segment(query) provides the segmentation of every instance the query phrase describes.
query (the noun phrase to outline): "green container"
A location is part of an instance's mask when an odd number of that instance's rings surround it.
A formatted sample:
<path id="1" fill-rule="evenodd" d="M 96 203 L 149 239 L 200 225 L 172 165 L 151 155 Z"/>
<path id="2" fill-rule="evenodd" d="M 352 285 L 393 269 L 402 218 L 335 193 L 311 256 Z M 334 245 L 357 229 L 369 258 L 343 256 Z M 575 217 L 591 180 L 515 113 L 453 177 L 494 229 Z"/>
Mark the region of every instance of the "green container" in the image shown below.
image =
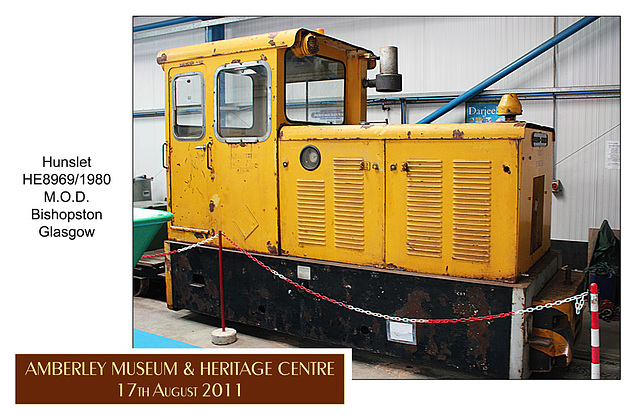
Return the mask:
<path id="1" fill-rule="evenodd" d="M 164 247 L 164 241 L 168 239 L 168 229 L 166 225 L 161 227 L 145 251 L 156 250 Z M 137 202 L 133 202 L 133 207 L 149 209 L 167 211 L 167 201 L 139 201 Z"/>
<path id="2" fill-rule="evenodd" d="M 164 211 L 158 210 L 139 208 L 133 208 L 133 265 L 135 266 L 140 258 L 154 238 L 156 234 L 162 226 L 173 218 L 172 213 Z"/>

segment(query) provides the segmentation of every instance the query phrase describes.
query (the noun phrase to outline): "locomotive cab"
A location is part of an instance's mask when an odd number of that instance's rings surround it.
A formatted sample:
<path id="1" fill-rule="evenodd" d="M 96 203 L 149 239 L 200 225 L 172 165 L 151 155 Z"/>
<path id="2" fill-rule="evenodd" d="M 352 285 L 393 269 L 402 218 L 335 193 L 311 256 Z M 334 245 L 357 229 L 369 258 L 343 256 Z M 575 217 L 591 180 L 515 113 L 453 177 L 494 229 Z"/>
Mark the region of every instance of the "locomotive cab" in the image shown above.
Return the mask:
<path id="1" fill-rule="evenodd" d="M 295 30 L 222 41 L 160 52 L 156 60 L 165 69 L 167 90 L 166 100 L 167 118 L 168 209 L 175 215 L 169 229 L 169 239 L 191 242 L 200 240 L 212 232 L 212 227 L 228 232 L 247 250 L 271 254 L 280 252 L 279 225 L 278 176 L 279 169 L 277 141 L 281 128 L 286 125 L 315 124 L 321 125 L 358 124 L 366 116 L 366 94 L 361 82 L 373 53 L 310 31 Z"/>

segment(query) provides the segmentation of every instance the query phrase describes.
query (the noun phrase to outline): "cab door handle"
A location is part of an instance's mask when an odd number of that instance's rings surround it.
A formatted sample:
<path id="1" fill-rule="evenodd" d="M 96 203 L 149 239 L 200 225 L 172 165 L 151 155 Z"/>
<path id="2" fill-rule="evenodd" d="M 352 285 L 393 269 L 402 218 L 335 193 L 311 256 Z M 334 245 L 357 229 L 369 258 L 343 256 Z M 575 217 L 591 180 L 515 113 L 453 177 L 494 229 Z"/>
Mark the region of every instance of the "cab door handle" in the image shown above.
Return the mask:
<path id="1" fill-rule="evenodd" d="M 164 169 L 168 169 L 167 160 L 167 144 L 165 141 L 162 146 L 162 165 Z"/>
<path id="2" fill-rule="evenodd" d="M 194 149 L 201 150 L 205 150 L 206 152 L 206 165 L 209 170 L 213 169 L 212 168 L 210 164 L 210 149 L 212 144 L 213 143 L 209 142 L 204 145 L 194 147 Z"/>

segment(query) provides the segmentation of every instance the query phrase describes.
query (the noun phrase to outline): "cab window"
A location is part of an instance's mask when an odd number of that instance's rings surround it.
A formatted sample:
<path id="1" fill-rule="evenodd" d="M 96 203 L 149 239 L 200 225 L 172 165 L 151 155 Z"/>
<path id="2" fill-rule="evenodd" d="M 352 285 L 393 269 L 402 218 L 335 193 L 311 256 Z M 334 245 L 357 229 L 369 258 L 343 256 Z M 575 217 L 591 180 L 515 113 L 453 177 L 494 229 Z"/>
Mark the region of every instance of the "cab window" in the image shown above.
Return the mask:
<path id="1" fill-rule="evenodd" d="M 180 140 L 199 140 L 203 138 L 205 133 L 204 116 L 204 79 L 201 72 L 182 74 L 174 77 L 172 84 L 173 98 L 173 128 L 174 136 Z"/>
<path id="2" fill-rule="evenodd" d="M 215 73 L 215 91 L 216 113 L 214 124 L 216 137 L 221 141 L 230 143 L 263 141 L 268 138 L 271 130 L 270 69 L 264 62 L 254 62 L 256 63 L 230 64 L 220 67 Z"/>
<path id="3" fill-rule="evenodd" d="M 345 65 L 339 61 L 319 56 L 312 56 L 296 57 L 292 50 L 288 50 L 285 55 L 286 101 L 286 113 L 287 119 L 293 122 L 328 124 L 344 124 L 345 93 Z"/>

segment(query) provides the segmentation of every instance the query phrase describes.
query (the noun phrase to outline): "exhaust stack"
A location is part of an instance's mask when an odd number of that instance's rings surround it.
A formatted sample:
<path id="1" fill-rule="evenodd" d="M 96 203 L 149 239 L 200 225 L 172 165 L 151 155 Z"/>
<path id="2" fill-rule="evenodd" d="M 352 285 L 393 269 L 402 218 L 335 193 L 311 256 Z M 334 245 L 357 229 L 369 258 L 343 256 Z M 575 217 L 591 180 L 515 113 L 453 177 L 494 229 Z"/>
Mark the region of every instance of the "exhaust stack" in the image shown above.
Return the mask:
<path id="1" fill-rule="evenodd" d="M 363 79 L 363 87 L 375 87 L 377 92 L 398 92 L 402 91 L 402 75 L 398 73 L 398 64 L 397 47 L 393 46 L 380 47 L 380 73 L 376 75 L 376 79 Z"/>

